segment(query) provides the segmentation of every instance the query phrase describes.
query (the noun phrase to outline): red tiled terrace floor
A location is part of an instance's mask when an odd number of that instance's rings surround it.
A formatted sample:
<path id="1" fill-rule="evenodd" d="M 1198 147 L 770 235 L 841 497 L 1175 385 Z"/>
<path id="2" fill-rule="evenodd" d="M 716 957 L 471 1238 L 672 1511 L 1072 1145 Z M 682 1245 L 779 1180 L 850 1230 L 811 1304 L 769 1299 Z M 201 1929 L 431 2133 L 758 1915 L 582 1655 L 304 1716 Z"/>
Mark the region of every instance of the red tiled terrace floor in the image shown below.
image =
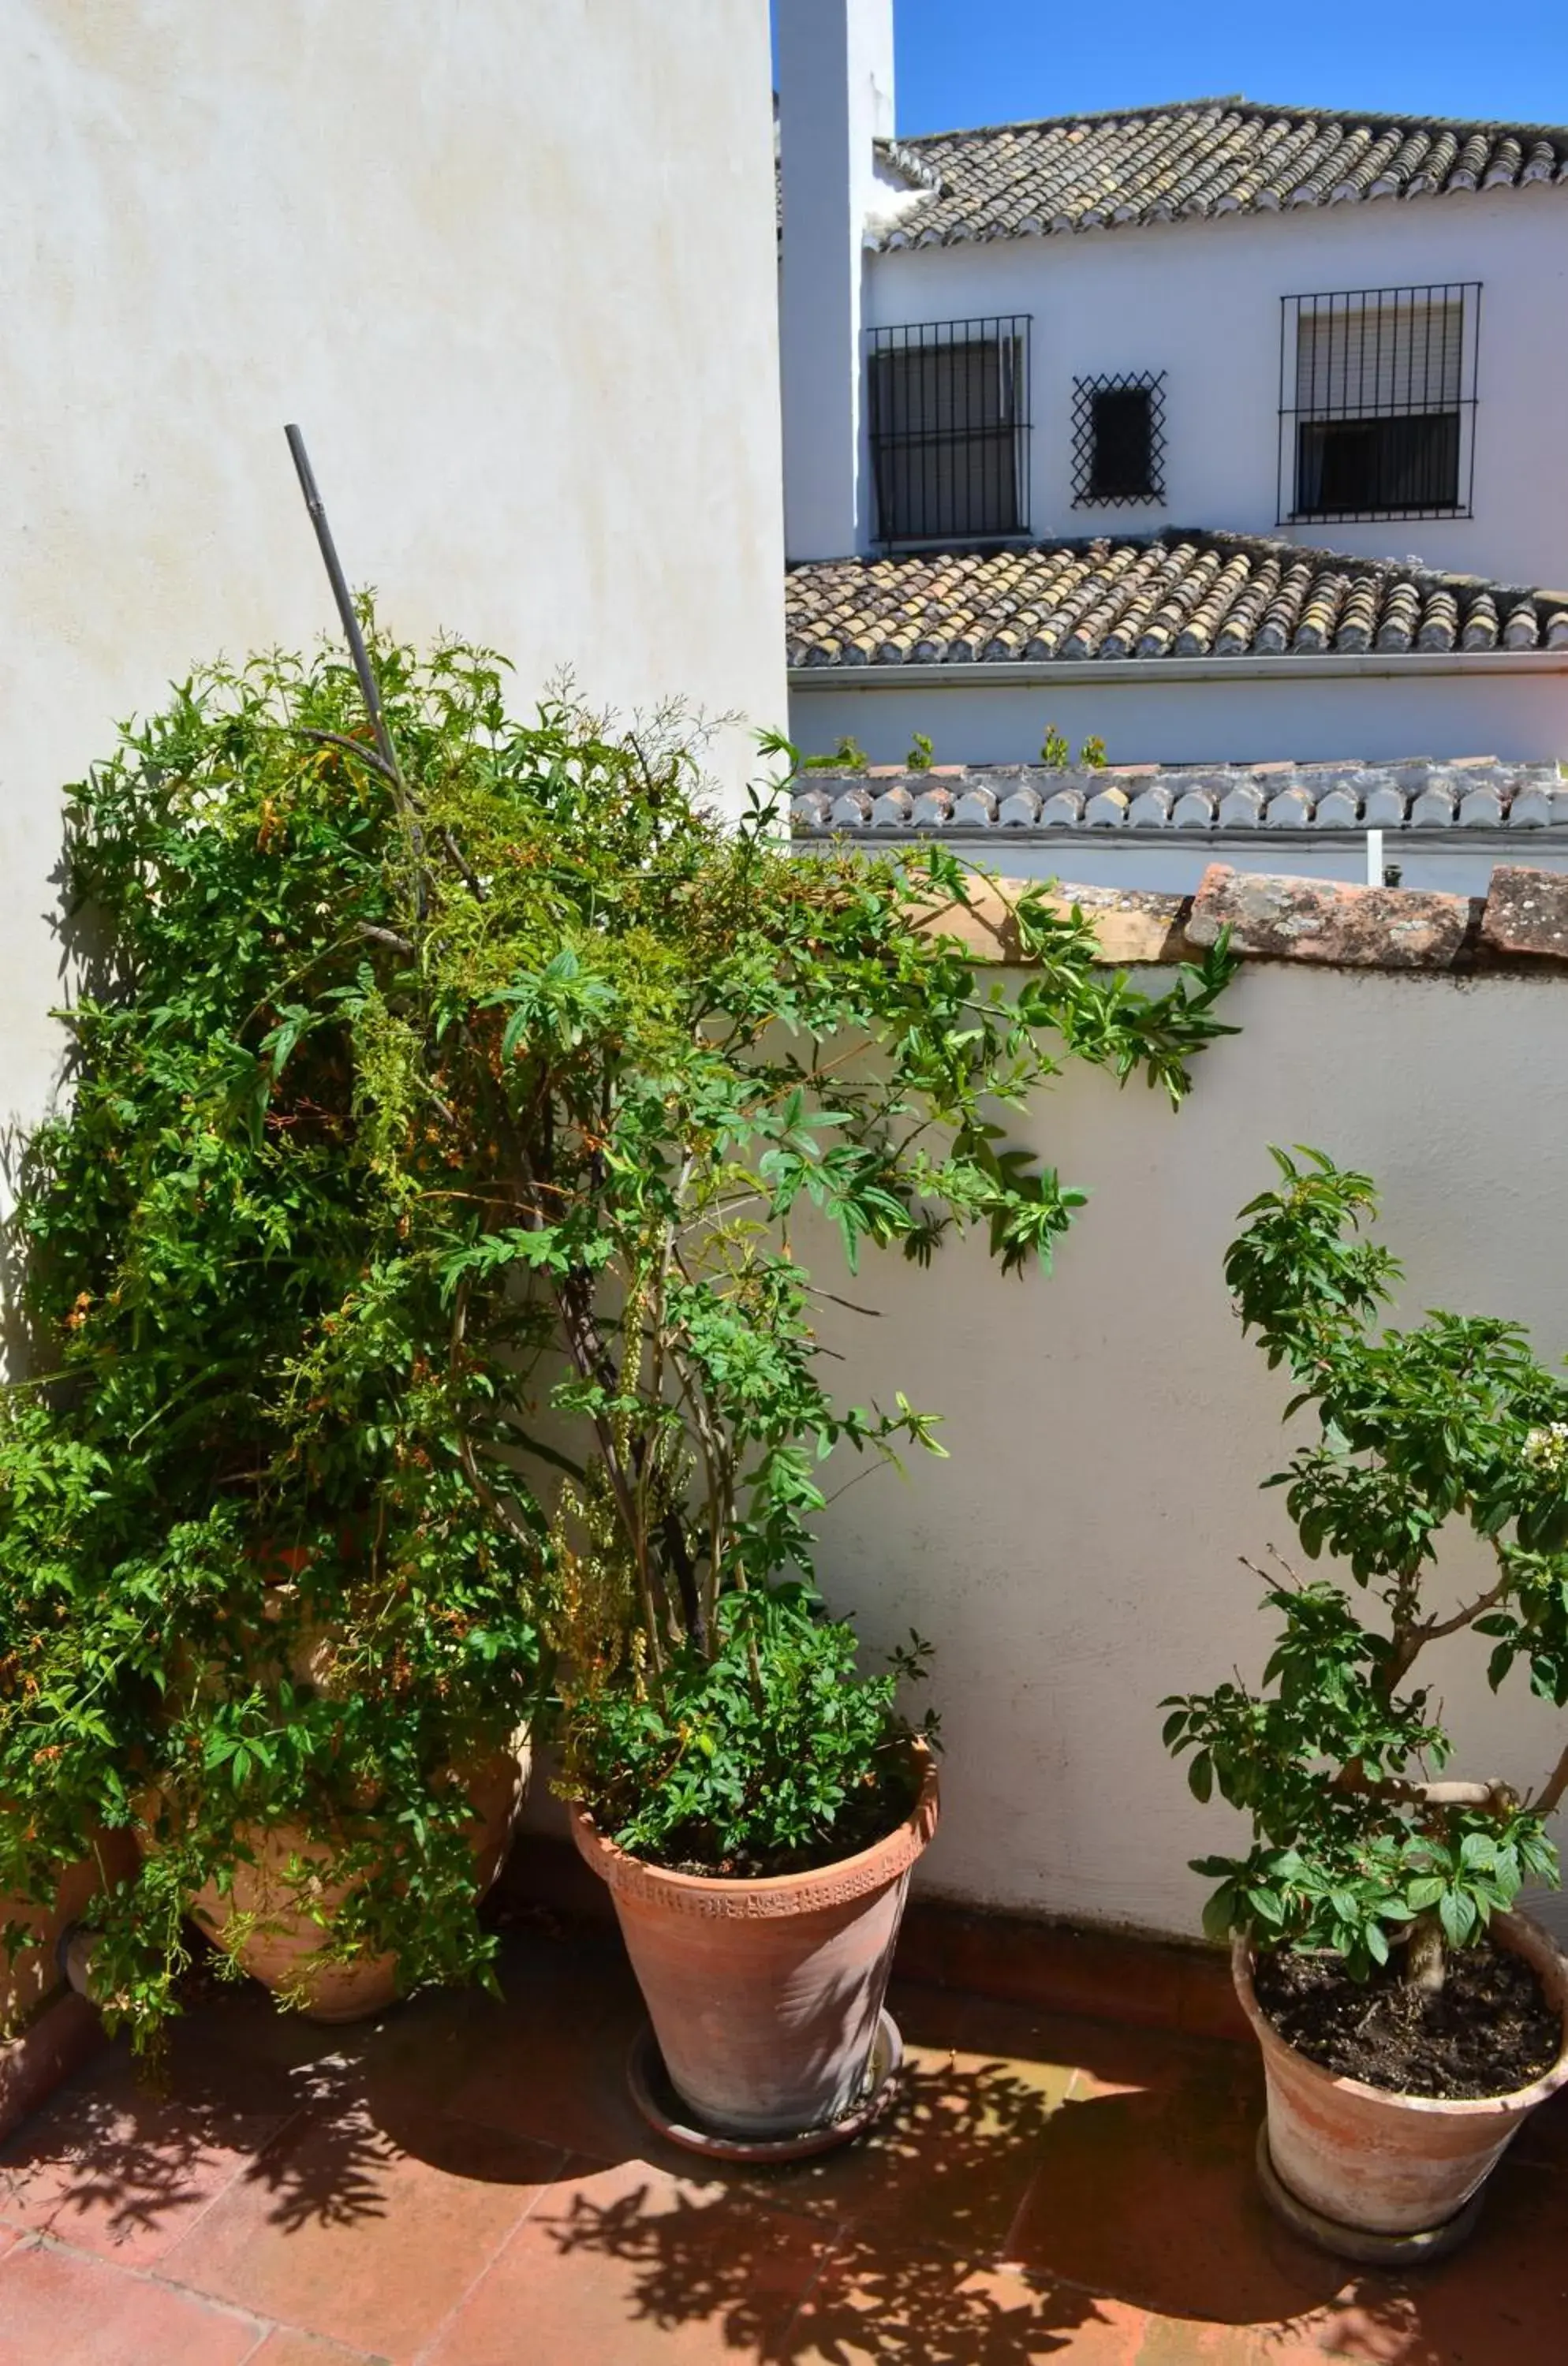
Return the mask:
<path id="1" fill-rule="evenodd" d="M 1256 2197 L 1250 2158 L 1261 2097 L 1251 2048 L 906 1986 L 894 1999 L 912 2055 L 903 2108 L 870 2143 L 791 2172 L 711 2174 L 649 2135 L 624 2094 L 623 2063 L 639 2011 L 613 1938 L 544 1926 L 508 1936 L 502 2004 L 477 1996 L 423 1998 L 368 2026 L 332 2033 L 277 2016 L 257 1989 L 226 1991 L 181 2025 L 162 2099 L 140 2087 L 122 2051 L 103 2053 L 0 2151 L 0 2366 L 705 2366 L 716 2360 L 794 2366 L 1017 2366 L 1054 2359 L 1077 2366 L 1563 2366 L 1568 2358 L 1568 2097 L 1551 2104 L 1498 2173 L 1480 2232 L 1462 2257 L 1400 2283 L 1348 2270 L 1285 2236 Z"/>

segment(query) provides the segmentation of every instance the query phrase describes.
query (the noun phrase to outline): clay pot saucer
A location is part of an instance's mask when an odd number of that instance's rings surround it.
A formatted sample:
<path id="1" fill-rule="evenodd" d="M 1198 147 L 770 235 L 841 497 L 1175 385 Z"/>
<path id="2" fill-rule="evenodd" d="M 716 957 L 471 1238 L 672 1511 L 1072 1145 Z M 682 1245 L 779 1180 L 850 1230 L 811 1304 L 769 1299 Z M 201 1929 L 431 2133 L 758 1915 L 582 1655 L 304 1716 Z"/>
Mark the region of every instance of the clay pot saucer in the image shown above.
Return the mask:
<path id="1" fill-rule="evenodd" d="M 850 2110 L 830 2121 L 784 2137 L 751 2139 L 702 2128 L 677 2094 L 660 2053 L 651 2022 L 645 2022 L 634 2042 L 627 2062 L 628 2087 L 638 2111 L 658 2135 L 686 2150 L 713 2160 L 756 2165 L 781 2165 L 812 2158 L 850 2144 L 881 2120 L 895 2101 L 902 2080 L 904 2045 L 897 2024 L 885 2007 L 880 2013 L 861 2098 Z"/>

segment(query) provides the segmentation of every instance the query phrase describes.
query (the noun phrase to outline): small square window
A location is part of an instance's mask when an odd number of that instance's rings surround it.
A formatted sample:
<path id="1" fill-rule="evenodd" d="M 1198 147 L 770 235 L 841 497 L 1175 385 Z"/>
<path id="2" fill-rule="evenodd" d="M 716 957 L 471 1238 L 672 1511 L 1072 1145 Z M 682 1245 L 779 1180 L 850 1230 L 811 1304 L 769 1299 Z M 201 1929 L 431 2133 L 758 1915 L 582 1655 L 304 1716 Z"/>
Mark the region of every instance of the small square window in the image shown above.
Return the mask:
<path id="1" fill-rule="evenodd" d="M 1459 283 L 1295 297 L 1284 299 L 1280 465 L 1281 521 L 1469 515 L 1473 459 L 1480 284 Z"/>
<path id="2" fill-rule="evenodd" d="M 880 540 L 891 544 L 984 540 L 1021 535 L 1028 531 L 1028 317 L 1011 316 L 908 325 L 869 332 L 869 430 Z"/>
<path id="3" fill-rule="evenodd" d="M 1164 501 L 1164 373 L 1074 380 L 1074 506 L 1115 506 Z"/>

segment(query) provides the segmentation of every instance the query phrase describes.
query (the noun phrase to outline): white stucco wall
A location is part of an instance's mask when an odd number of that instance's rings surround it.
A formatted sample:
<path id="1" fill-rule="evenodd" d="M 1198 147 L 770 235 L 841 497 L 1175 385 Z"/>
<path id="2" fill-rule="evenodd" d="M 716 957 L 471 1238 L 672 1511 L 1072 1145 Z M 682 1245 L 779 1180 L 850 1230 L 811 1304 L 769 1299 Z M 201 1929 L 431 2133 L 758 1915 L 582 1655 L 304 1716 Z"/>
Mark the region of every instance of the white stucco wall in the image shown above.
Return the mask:
<path id="1" fill-rule="evenodd" d="M 870 254 L 864 309 L 868 327 L 1017 312 L 1032 316 L 1032 532 L 1040 536 L 1158 532 L 1170 524 L 1275 533 L 1282 296 L 1479 280 L 1482 284 L 1473 519 L 1306 524 L 1286 531 L 1296 540 L 1360 554 L 1391 555 L 1543 587 L 1568 581 L 1568 446 L 1561 434 L 1559 389 L 1568 368 L 1568 189 L 1537 187 L 1331 207 Z M 1111 509 L 1072 505 L 1071 404 L 1074 377 L 1145 371 L 1166 372 L 1166 501 Z"/>
<path id="2" fill-rule="evenodd" d="M 1190 896 L 1214 862 L 1248 873 L 1366 884 L 1370 869 L 1365 830 L 1165 827 L 1133 829 L 1086 824 L 1022 829 L 998 824 L 984 828 L 945 827 L 940 829 L 875 828 L 857 832 L 852 842 L 872 854 L 904 851 L 928 838 L 967 862 L 1019 879 L 1068 879 L 1075 884 Z M 1381 831 L 1383 864 L 1399 868 L 1401 887 L 1484 897 L 1498 864 L 1568 873 L 1568 830 L 1560 825 L 1512 829 L 1409 825 Z"/>
<path id="3" fill-rule="evenodd" d="M 902 762 L 918 732 L 931 737 L 938 762 L 1036 762 L 1047 726 L 1054 724 L 1076 748 L 1092 735 L 1102 738 L 1113 764 L 1400 760 L 1411 756 L 1496 755 L 1509 760 L 1551 760 L 1568 756 L 1568 652 L 1549 652 L 1467 665 L 1461 654 L 1448 660 L 1445 671 L 1383 659 L 1387 670 L 1339 670 L 1334 659 L 1226 659 L 1185 679 L 1179 660 L 1133 660 L 1098 671 L 1092 660 L 1021 682 L 993 676 L 985 663 L 919 670 L 923 679 L 901 681 L 899 668 L 801 669 L 790 689 L 791 735 L 806 754 L 830 753 L 847 734 L 876 762 Z"/>
<path id="4" fill-rule="evenodd" d="M 330 600 L 281 434 L 286 420 L 302 422 L 352 581 L 377 585 L 387 620 L 411 637 L 460 629 L 510 654 L 523 706 L 563 667 L 588 698 L 633 712 L 676 693 L 709 712 L 776 726 L 784 720 L 776 299 L 768 28 L 765 0 L 254 0 L 228 7 L 170 0 L 0 0 L 0 409 L 7 458 L 0 490 L 0 1121 L 38 1112 L 59 1053 L 46 1008 L 60 991 L 51 925 L 59 788 L 111 743 L 113 718 L 149 707 L 196 657 L 308 639 L 332 624 Z M 753 760 L 748 732 L 729 727 L 714 746 L 714 767 L 733 794 Z"/>
<path id="5" fill-rule="evenodd" d="M 1407 1263 L 1406 1316 L 1434 1304 L 1523 1319 L 1548 1361 L 1568 1349 L 1568 1264 L 1562 1252 L 1568 1069 L 1561 1055 L 1568 985 L 1496 975 L 1472 983 L 1254 964 L 1234 988 L 1228 1014 L 1245 1031 L 1204 1056 L 1196 1094 L 1178 1116 L 1147 1090 L 1076 1073 L 1011 1129 L 1093 1194 L 1050 1277 L 1005 1281 L 978 1246 L 944 1250 L 923 1277 L 895 1257 L 872 1256 L 846 1294 L 881 1311 L 873 1322 L 828 1307 L 824 1335 L 849 1358 L 834 1377 L 852 1403 L 902 1388 L 917 1406 L 941 1412 L 951 1461 L 915 1458 L 906 1482 L 884 1473 L 853 1486 L 828 1514 L 822 1572 L 829 1600 L 855 1612 L 871 1644 L 890 1647 L 914 1625 L 938 1646 L 933 1694 L 944 1718 L 943 1823 L 923 1874 L 931 1890 L 1000 1906 L 1180 1932 L 1195 1931 L 1203 1886 L 1185 1863 L 1232 1840 L 1229 1810 L 1198 1808 L 1159 1746 L 1160 1697 L 1261 1670 L 1269 1635 L 1258 1581 L 1236 1562 L 1292 1544 L 1280 1494 L 1258 1490 L 1288 1452 L 1279 1419 L 1291 1390 L 1241 1335 L 1220 1276 L 1237 1209 L 1273 1177 L 1266 1144 L 1307 1141 L 1378 1177 L 1386 1197 L 1385 1237 Z M 1539 1782 L 1561 1746 L 1562 1719 L 1533 1700 L 1520 1673 L 1495 1698 L 1483 1683 L 1485 1648 L 1456 1639 L 1432 1649 L 1430 1676 L 1454 1724 L 1463 1769 Z M 1448 1569 L 1454 1601 L 1478 1561 L 1463 1553 Z M 813 1241 L 814 1269 L 833 1288 L 831 1244 Z"/>

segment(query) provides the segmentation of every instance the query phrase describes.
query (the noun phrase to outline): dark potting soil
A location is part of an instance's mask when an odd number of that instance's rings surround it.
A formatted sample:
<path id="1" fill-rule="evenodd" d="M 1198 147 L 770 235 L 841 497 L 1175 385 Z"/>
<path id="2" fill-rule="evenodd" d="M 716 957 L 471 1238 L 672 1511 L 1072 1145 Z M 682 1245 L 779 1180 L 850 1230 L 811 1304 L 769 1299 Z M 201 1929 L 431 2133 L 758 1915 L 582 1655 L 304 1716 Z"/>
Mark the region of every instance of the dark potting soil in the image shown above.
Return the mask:
<path id="1" fill-rule="evenodd" d="M 672 1872 L 709 1879 L 751 1880 L 801 1874 L 826 1868 L 871 1848 L 895 1831 L 908 1817 L 916 1797 L 912 1784 L 902 1776 L 885 1780 L 851 1797 L 830 1829 L 815 1845 L 794 1852 L 743 1853 L 723 1857 L 701 1853 L 696 1832 L 674 1833 L 665 1850 L 638 1852 L 645 1861 Z"/>
<path id="2" fill-rule="evenodd" d="M 1472 2100 L 1507 2094 L 1529 2085 L 1553 2066 L 1562 2044 L 1562 2021 L 1548 2001 L 1534 1969 L 1521 1957 L 1487 1942 L 1447 1956 L 1445 1986 L 1438 1996 L 1424 1997 L 1404 1989 L 1400 1955 L 1363 1983 L 1351 1978 L 1338 1957 L 1285 1953 L 1259 1955 L 1254 1969 L 1254 1989 L 1269 2019 L 1297 2052 L 1331 2071 L 1383 2090 L 1439 2100 Z"/>

